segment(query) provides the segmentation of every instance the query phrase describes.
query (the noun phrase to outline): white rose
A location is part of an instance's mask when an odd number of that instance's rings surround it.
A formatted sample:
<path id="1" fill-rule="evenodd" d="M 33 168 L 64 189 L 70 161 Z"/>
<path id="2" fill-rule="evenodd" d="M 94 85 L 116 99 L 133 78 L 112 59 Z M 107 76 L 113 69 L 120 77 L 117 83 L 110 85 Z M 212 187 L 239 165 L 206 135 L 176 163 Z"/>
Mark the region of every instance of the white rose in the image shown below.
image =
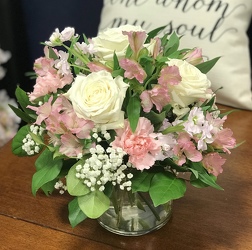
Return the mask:
<path id="1" fill-rule="evenodd" d="M 105 61 L 112 60 L 114 52 L 115 52 L 118 57 L 118 58 L 122 58 L 125 54 L 127 48 L 129 44 L 128 37 L 127 35 L 123 35 L 122 31 L 145 31 L 139 26 L 128 25 L 124 25 L 117 28 L 111 28 L 104 31 L 99 32 L 97 37 L 92 38 L 93 43 L 94 45 L 94 49 L 97 51 L 96 54 Z"/>
<path id="2" fill-rule="evenodd" d="M 182 79 L 178 85 L 172 85 L 174 86 L 168 85 L 171 92 L 171 96 L 174 107 L 178 105 L 182 108 L 185 108 L 192 103 L 196 102 L 200 99 L 211 99 L 212 95 L 209 90 L 211 83 L 205 74 L 201 73 L 201 71 L 197 68 L 191 64 L 183 60 L 175 59 L 171 59 L 166 63 L 170 66 L 176 65 L 179 69 L 180 75 Z"/>
<path id="3" fill-rule="evenodd" d="M 125 97 L 126 91 L 128 87 L 128 84 L 124 83 L 123 78 L 120 76 L 113 78 L 109 72 L 105 71 L 101 71 L 97 72 L 94 72 L 86 76 L 84 75 L 78 75 L 69 91 L 65 94 L 68 99 L 72 102 L 73 108 L 77 115 L 79 117 L 93 121 L 100 128 L 103 124 L 106 129 L 113 129 L 122 128 L 124 124 L 124 113 L 121 109 L 123 101 Z"/>

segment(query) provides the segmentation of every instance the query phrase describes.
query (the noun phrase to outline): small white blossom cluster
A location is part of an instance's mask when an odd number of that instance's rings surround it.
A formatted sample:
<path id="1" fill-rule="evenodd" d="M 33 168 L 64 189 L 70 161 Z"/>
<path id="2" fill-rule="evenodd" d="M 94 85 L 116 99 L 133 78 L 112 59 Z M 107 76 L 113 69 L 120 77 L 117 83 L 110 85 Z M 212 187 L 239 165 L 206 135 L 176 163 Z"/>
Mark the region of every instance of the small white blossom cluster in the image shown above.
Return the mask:
<path id="1" fill-rule="evenodd" d="M 57 27 L 55 30 L 52 34 L 49 39 L 50 40 L 45 42 L 45 43 L 50 46 L 56 46 L 61 45 L 62 42 L 68 41 L 73 37 L 75 33 L 75 29 L 71 27 L 66 27 L 61 33 Z M 76 35 L 77 37 L 77 34 Z"/>
<path id="2" fill-rule="evenodd" d="M 23 142 L 22 148 L 27 154 L 28 155 L 34 155 L 35 153 L 39 153 L 40 149 L 39 144 L 33 140 L 30 134 L 27 134 L 25 138 L 24 138 L 22 142 Z M 44 130 L 42 127 L 34 125 L 31 125 L 30 128 L 30 130 L 33 134 L 38 135 L 42 135 L 42 134 Z"/>
<path id="3" fill-rule="evenodd" d="M 115 149 L 109 146 L 106 150 L 100 145 L 98 145 L 94 148 L 90 148 L 91 157 L 87 159 L 83 165 L 80 164 L 76 166 L 76 177 L 82 180 L 85 185 L 90 188 L 91 191 L 99 190 L 100 191 L 104 191 L 106 182 L 111 182 L 114 186 L 119 185 L 121 190 L 127 189 L 128 191 L 131 190 L 131 183 L 130 179 L 134 176 L 130 173 L 125 175 L 124 171 L 132 165 L 123 163 L 123 158 L 126 153 L 120 148 Z"/>
<path id="4" fill-rule="evenodd" d="M 108 133 L 105 127 L 101 127 L 100 135 L 98 134 L 98 130 L 97 128 L 93 128 L 92 131 L 93 132 L 92 136 L 96 141 L 97 142 L 99 143 L 100 142 L 104 139 L 106 141 L 110 140 L 111 138 L 111 136 L 109 132 Z"/>
<path id="5" fill-rule="evenodd" d="M 54 186 L 55 189 L 59 190 L 60 195 L 61 194 L 64 194 L 67 189 L 67 187 L 68 186 L 64 185 L 64 183 L 60 180 L 56 182 Z"/>

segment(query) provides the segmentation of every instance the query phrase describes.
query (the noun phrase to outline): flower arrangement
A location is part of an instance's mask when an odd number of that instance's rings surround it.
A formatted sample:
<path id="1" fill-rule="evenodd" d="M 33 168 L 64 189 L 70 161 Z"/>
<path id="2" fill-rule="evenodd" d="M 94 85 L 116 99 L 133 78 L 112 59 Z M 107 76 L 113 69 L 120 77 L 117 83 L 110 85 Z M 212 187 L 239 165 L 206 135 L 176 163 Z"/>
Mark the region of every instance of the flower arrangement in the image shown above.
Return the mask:
<path id="1" fill-rule="evenodd" d="M 222 114 L 215 103 L 216 95 L 211 89 L 211 83 L 206 74 L 215 64 L 219 58 L 203 61 L 201 48 L 179 49 L 179 38 L 175 33 L 158 37 L 161 27 L 148 33 L 138 26 L 127 25 L 100 32 L 97 36 L 90 39 L 76 34 L 74 28 L 67 27 L 61 32 L 57 29 L 44 44 L 44 56 L 36 60 L 34 64 L 36 79 L 33 92 L 27 93 L 18 87 L 16 93 L 21 109 L 12 107 L 16 114 L 28 123 L 19 130 L 12 143 L 13 153 L 20 156 L 39 155 L 36 161 L 36 171 L 32 179 L 32 192 L 34 196 L 40 188 L 48 195 L 56 188 L 63 194 L 66 190 L 73 198 L 69 205 L 69 220 L 73 227 L 86 218 L 99 218 L 109 207 L 114 187 L 131 192 L 148 192 L 155 206 L 181 197 L 185 194 L 187 182 L 198 188 L 209 186 L 222 189 L 216 182 L 218 174 L 222 173 L 225 160 L 222 156 L 237 146 L 231 130 L 223 126 L 229 112 Z"/>
<path id="2" fill-rule="evenodd" d="M 20 120 L 20 118 L 16 116 L 8 105 L 10 104 L 13 106 L 17 107 L 17 103 L 14 99 L 10 99 L 5 89 L 1 89 L 3 90 L 0 90 L 0 147 L 1 147 L 6 144 L 9 140 L 13 138 L 17 131 L 19 126 Z M 10 51 L 5 51 L 1 49 L 0 49 L 0 80 L 5 76 L 6 72 L 6 71 L 1 65 L 5 63 L 10 59 L 11 55 Z"/>

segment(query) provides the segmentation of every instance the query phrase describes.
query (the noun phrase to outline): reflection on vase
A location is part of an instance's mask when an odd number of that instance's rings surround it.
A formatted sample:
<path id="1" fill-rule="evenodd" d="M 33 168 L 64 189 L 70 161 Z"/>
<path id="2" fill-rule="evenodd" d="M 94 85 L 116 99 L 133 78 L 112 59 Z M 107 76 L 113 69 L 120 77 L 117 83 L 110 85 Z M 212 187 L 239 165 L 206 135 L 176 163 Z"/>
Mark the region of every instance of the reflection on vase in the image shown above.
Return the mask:
<path id="1" fill-rule="evenodd" d="M 133 193 L 130 191 L 122 190 L 114 188 L 111 197 L 111 205 L 109 209 L 98 219 L 99 224 L 107 230 L 116 234 L 127 236 L 137 236 L 145 234 L 158 229 L 165 225 L 169 220 L 171 216 L 172 208 L 172 200 L 155 208 L 150 197 L 148 193 L 140 193 L 142 192 Z"/>

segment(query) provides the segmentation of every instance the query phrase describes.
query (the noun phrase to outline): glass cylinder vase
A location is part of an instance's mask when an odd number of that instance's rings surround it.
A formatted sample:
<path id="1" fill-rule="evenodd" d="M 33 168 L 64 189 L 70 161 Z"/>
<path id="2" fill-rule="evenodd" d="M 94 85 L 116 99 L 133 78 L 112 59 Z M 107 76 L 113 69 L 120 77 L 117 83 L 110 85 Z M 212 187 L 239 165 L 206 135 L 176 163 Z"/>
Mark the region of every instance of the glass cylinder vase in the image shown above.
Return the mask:
<path id="1" fill-rule="evenodd" d="M 159 229 L 166 224 L 169 220 L 171 216 L 172 208 L 172 200 L 166 203 L 155 207 L 148 193 L 144 193 L 140 192 L 132 193 L 131 191 L 121 190 L 119 188 L 115 188 L 111 196 L 111 204 L 109 209 L 100 217 L 98 219 L 99 224 L 107 230 L 116 234 L 127 236 L 137 236 L 146 234 Z"/>

